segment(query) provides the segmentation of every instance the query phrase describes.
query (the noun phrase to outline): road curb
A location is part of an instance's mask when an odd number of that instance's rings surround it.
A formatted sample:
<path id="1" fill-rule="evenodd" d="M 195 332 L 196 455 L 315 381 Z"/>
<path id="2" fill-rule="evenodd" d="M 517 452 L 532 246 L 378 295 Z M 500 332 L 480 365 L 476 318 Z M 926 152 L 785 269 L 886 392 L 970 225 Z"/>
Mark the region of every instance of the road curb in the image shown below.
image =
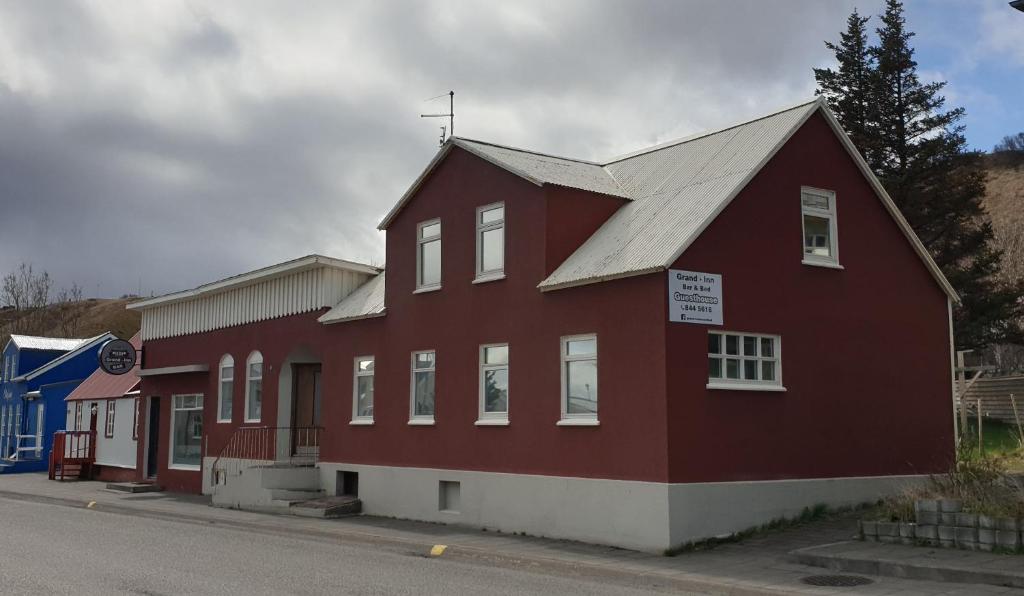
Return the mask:
<path id="1" fill-rule="evenodd" d="M 294 538 L 318 539 L 333 542 L 352 542 L 415 549 L 407 554 L 443 560 L 456 560 L 469 563 L 499 566 L 537 572 L 555 572 L 584 575 L 590 580 L 597 578 L 616 579 L 679 591 L 736 596 L 754 596 L 788 594 L 791 590 L 758 587 L 699 577 L 685 577 L 656 570 L 632 570 L 616 568 L 614 564 L 604 565 L 525 554 L 503 552 L 482 547 L 448 544 L 441 557 L 429 557 L 431 549 L 436 545 L 436 537 L 424 537 L 423 541 L 368 532 L 340 531 L 323 531 L 307 528 L 287 528 L 256 522 L 224 519 L 220 517 L 162 511 L 149 508 L 97 501 L 90 511 L 148 518 L 175 522 L 219 526 L 224 528 L 250 531 Z M 74 508 L 86 509 L 91 500 L 24 493 L 0 489 L 0 498 Z"/>

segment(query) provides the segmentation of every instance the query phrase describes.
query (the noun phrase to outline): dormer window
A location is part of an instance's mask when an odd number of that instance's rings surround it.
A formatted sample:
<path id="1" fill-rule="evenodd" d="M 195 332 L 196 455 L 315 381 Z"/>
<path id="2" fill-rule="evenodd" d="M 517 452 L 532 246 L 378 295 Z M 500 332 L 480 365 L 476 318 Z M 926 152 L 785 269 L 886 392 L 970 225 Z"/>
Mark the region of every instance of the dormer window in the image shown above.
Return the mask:
<path id="1" fill-rule="evenodd" d="M 838 256 L 835 192 L 805 187 L 801 191 L 801 198 L 803 241 L 803 264 L 831 267 L 839 267 Z"/>
<path id="2" fill-rule="evenodd" d="M 505 233 L 504 203 L 496 203 L 477 208 L 476 223 L 476 281 L 485 281 L 503 278 L 505 249 L 504 244 Z"/>
<path id="3" fill-rule="evenodd" d="M 438 290 L 441 286 L 441 223 L 439 219 L 420 223 L 417 227 L 417 277 L 416 292 Z"/>

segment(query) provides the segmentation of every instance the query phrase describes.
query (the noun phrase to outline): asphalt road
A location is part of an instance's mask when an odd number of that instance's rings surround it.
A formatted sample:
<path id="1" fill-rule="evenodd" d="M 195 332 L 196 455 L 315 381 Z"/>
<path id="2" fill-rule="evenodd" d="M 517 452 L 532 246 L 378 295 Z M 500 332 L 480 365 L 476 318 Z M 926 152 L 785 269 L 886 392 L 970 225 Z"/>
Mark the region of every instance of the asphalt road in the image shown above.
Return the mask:
<path id="1" fill-rule="evenodd" d="M 248 594 L 417 594 L 465 594 L 482 595 L 557 594 L 634 595 L 664 593 L 664 588 L 638 579 L 577 576 L 570 570 L 547 569 L 536 571 L 479 561 L 427 557 L 400 547 L 351 544 L 309 537 L 272 535 L 185 521 L 170 521 L 65 506 L 0 499 L 0 594 Z"/>

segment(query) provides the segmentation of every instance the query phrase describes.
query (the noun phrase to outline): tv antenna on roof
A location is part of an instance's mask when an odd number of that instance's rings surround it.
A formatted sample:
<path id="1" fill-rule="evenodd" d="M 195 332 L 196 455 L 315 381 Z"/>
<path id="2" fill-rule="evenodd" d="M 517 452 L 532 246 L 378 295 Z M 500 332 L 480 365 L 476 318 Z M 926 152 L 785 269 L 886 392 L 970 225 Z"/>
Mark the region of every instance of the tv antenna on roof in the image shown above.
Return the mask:
<path id="1" fill-rule="evenodd" d="M 431 114 L 421 114 L 420 118 L 428 118 L 445 117 L 449 118 L 449 125 L 446 131 L 445 127 L 441 127 L 441 134 L 440 145 L 443 145 L 446 139 L 446 132 L 449 138 L 454 135 L 454 91 L 450 91 L 446 94 L 449 98 L 450 102 L 450 108 L 449 113 Z M 432 101 L 444 97 L 445 93 L 435 97 L 429 98 L 424 101 Z"/>

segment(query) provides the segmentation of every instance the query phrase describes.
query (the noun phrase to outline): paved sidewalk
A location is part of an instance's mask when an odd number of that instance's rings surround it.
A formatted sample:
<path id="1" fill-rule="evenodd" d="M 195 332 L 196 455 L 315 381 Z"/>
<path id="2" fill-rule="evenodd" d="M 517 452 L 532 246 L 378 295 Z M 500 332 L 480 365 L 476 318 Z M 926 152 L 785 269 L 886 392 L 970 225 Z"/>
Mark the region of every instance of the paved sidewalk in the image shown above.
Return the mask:
<path id="1" fill-rule="evenodd" d="M 895 594 L 1021 594 L 1020 590 L 973 584 L 956 584 L 873 576 L 874 584 L 852 588 L 817 588 L 801 583 L 803 577 L 828 573 L 823 569 L 789 562 L 789 553 L 797 549 L 849 540 L 857 527 L 853 518 L 819 522 L 784 531 L 765 533 L 744 541 L 672 557 L 580 543 L 481 531 L 462 527 L 365 516 L 328 520 L 262 514 L 209 507 L 207 497 L 156 493 L 129 494 L 107 490 L 102 482 L 50 482 L 44 474 L 0 475 L 0 497 L 75 507 L 90 506 L 96 510 L 135 516 L 153 517 L 185 523 L 211 524 L 258 533 L 280 534 L 311 540 L 396 546 L 425 555 L 435 543 L 449 546 L 443 557 L 544 573 L 633 578 L 666 589 L 719 594 Z"/>

